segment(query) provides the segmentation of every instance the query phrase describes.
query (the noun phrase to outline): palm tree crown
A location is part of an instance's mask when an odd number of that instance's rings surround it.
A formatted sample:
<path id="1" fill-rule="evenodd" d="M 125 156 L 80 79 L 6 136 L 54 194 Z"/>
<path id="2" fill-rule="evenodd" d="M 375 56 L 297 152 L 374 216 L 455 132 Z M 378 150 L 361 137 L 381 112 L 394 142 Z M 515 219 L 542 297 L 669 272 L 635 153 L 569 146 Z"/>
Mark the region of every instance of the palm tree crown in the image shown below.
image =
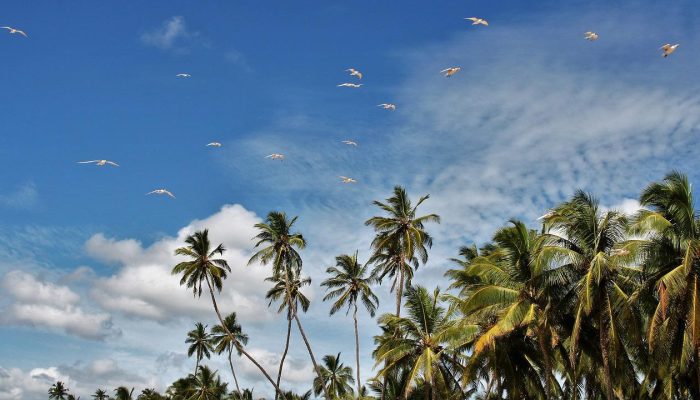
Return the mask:
<path id="1" fill-rule="evenodd" d="M 340 362 L 340 352 L 336 356 L 332 355 L 327 355 L 323 357 L 323 366 L 321 366 L 321 377 L 316 377 L 313 382 L 314 392 L 317 396 L 323 391 L 322 387 L 325 387 L 332 399 L 341 399 L 348 395 L 353 395 L 353 389 L 351 385 L 355 383 L 353 376 L 352 369 Z"/>

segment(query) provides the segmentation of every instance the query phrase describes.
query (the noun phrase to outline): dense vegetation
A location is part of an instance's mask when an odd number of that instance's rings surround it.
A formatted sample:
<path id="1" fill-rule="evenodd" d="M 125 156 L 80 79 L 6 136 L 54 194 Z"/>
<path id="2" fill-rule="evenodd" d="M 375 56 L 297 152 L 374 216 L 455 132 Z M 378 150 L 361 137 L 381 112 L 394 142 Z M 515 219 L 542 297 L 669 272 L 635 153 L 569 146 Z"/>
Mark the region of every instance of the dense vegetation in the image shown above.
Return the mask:
<path id="1" fill-rule="evenodd" d="M 311 305 L 302 288 L 311 282 L 302 276 L 304 237 L 293 229 L 296 219 L 273 211 L 257 226 L 256 250 L 250 262 L 259 262 L 270 269 L 273 288 L 266 294 L 288 321 L 283 356 L 277 373 L 267 371 L 244 349 L 248 339 L 233 313 L 222 316 L 215 299 L 230 271 L 222 245 L 212 246 L 206 230 L 193 234 L 176 253 L 188 258 L 172 269 L 196 296 L 208 295 L 220 323 L 209 331 L 200 323 L 187 336 L 188 354 L 197 358 L 193 373 L 173 383 L 163 395 L 146 388 L 136 399 L 258 399 L 250 390 L 230 386 L 201 362 L 217 353 L 226 357 L 235 379 L 234 363 L 253 362 L 275 391 L 275 399 L 307 399 L 313 394 L 325 399 L 600 399 L 700 399 L 700 220 L 695 212 L 690 185 L 684 175 L 674 172 L 644 188 L 639 199 L 643 208 L 632 216 L 602 208 L 592 195 L 579 191 L 572 198 L 546 212 L 536 230 L 515 219 L 494 233 L 490 243 L 460 248 L 453 267 L 444 274 L 450 283 L 446 290 L 424 288 L 412 281 L 415 270 L 427 261 L 432 239 L 428 232 L 430 223 L 439 223 L 438 215 L 420 215 L 418 209 L 428 196 L 413 204 L 400 186 L 386 202 L 374 202 L 381 214 L 366 221 L 376 234 L 368 263 L 358 260 L 357 253 L 338 255 L 323 284 L 331 314 L 344 309 L 353 312 L 356 343 L 355 366 L 346 365 L 339 354 L 317 358 L 303 328 L 302 315 Z M 359 350 L 358 311 L 374 315 L 379 305 L 374 291 L 389 280 L 396 295 L 395 312 L 380 315 L 377 320 L 383 334 L 374 337 L 375 376 L 363 383 L 359 374 Z M 294 323 L 302 336 L 316 375 L 306 394 L 286 392 L 282 369 Z M 49 389 L 50 399 L 69 399 L 69 392 L 60 381 Z M 133 399 L 134 393 L 124 386 L 111 393 L 114 399 Z M 108 392 L 97 390 L 94 399 L 107 399 Z"/>

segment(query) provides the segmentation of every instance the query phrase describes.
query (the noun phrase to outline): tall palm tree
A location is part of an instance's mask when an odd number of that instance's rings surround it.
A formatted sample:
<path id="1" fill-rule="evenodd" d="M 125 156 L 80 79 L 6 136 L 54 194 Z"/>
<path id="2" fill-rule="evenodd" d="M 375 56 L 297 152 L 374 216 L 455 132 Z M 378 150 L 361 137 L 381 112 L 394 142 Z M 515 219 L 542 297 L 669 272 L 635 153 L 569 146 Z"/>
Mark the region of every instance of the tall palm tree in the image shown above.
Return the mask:
<path id="1" fill-rule="evenodd" d="M 188 332 L 185 343 L 190 344 L 187 354 L 189 358 L 194 354 L 196 358 L 196 365 L 194 371 L 194 375 L 198 370 L 199 364 L 204 357 L 210 359 L 213 348 L 211 335 L 206 330 L 206 326 L 199 322 L 197 322 L 194 329 Z"/>
<path id="2" fill-rule="evenodd" d="M 385 314 L 378 319 L 385 333 L 375 338 L 378 346 L 373 353 L 377 364 L 384 363 L 384 368 L 378 373 L 384 377 L 404 369 L 410 371 L 402 395 L 405 400 L 418 387 L 423 386 L 425 400 L 438 400 L 442 394 L 461 391 L 457 378 L 453 372 L 462 369 L 453 349 L 462 345 L 459 339 L 461 329 L 455 329 L 444 308 L 439 303 L 440 293 L 438 288 L 431 295 L 424 287 L 407 287 L 405 295 L 408 317 L 400 317 L 390 314 Z"/>
<path id="3" fill-rule="evenodd" d="M 217 371 L 213 371 L 206 366 L 201 366 L 195 376 L 192 394 L 188 400 L 221 400 L 227 394 L 227 384 L 221 381 Z"/>
<path id="4" fill-rule="evenodd" d="M 427 248 L 432 247 L 432 238 L 425 230 L 424 225 L 429 222 L 441 222 L 438 214 L 430 214 L 422 216 L 417 216 L 417 209 L 430 195 L 425 195 L 413 206 L 404 188 L 400 186 L 396 186 L 392 197 L 388 198 L 385 203 L 378 201 L 372 203 L 385 212 L 386 216 L 376 216 L 366 220 L 365 225 L 374 227 L 376 236 L 372 243 L 375 255 L 384 255 L 380 258 L 372 257 L 371 262 L 377 263 L 378 269 L 374 275 L 380 280 L 387 274 L 392 275 L 396 274 L 398 282 L 396 297 L 396 317 L 400 316 L 401 301 L 406 280 L 412 277 L 411 264 L 416 258 L 415 268 L 418 259 L 423 263 L 427 262 L 428 256 Z"/>
<path id="5" fill-rule="evenodd" d="M 372 278 L 367 276 L 367 266 L 359 264 L 356 251 L 354 255 L 341 255 L 336 258 L 336 266 L 327 268 L 326 273 L 331 276 L 321 284 L 329 291 L 323 299 L 324 301 L 336 299 L 331 307 L 330 314 L 334 314 L 343 307 L 347 306 L 347 313 L 352 308 L 353 314 L 355 337 L 356 374 L 357 394 L 361 392 L 362 384 L 360 374 L 359 337 L 357 315 L 357 301 L 361 301 L 370 316 L 374 317 L 378 304 L 378 299 L 371 289 Z"/>
<path id="6" fill-rule="evenodd" d="M 301 275 L 302 259 L 296 249 L 302 249 L 306 246 L 306 242 L 301 233 L 293 231 L 293 226 L 298 217 L 288 218 L 284 212 L 271 211 L 267 216 L 265 221 L 254 225 L 260 232 L 252 239 L 256 240 L 255 248 L 260 248 L 249 260 L 248 265 L 258 261 L 264 265 L 272 264 L 272 280 L 284 280 L 287 297 L 291 298 L 291 284 L 297 277 Z M 320 378 L 320 370 L 307 337 L 304 331 L 295 306 L 291 308 L 291 319 L 288 314 L 288 325 L 285 349 L 280 364 L 278 375 L 278 382 L 281 377 L 281 373 L 287 352 L 291 330 L 291 320 L 295 321 L 305 344 L 316 373 Z M 328 398 L 328 394 L 324 390 L 325 397 Z"/>
<path id="7" fill-rule="evenodd" d="M 217 354 L 228 353 L 228 360 L 236 388 L 239 393 L 240 389 L 232 362 L 232 352 L 235 347 L 235 343 L 227 333 L 227 331 L 232 333 L 236 342 L 246 345 L 248 341 L 248 335 L 242 332 L 242 327 L 237 321 L 235 311 L 224 318 L 225 327 L 218 325 L 214 326 L 212 330 L 212 341 L 215 346 L 214 350 Z M 240 356 L 240 351 L 238 351 L 238 355 Z"/>
<path id="8" fill-rule="evenodd" d="M 614 210 L 603 212 L 594 196 L 578 190 L 571 199 L 554 208 L 543 221 L 549 231 L 546 235 L 552 244 L 545 247 L 543 257 L 548 259 L 560 269 L 559 275 L 575 278 L 575 314 L 573 327 L 571 332 L 569 357 L 574 376 L 573 388 L 577 385 L 577 361 L 583 356 L 578 352 L 582 349 L 587 357 L 599 357 L 602 361 L 602 390 L 607 400 L 612 400 L 615 391 L 636 390 L 636 382 L 632 354 L 622 335 L 634 333 L 637 321 L 629 306 L 631 293 L 636 289 L 632 285 L 640 275 L 638 270 L 627 267 L 628 259 L 616 250 L 625 242 L 628 223 L 626 216 Z M 597 337 L 597 347 L 578 349 L 582 336 L 589 340 Z M 592 374 L 587 379 L 589 385 L 596 374 Z M 573 398 L 577 396 L 577 390 L 573 390 Z"/>
<path id="9" fill-rule="evenodd" d="M 98 388 L 92 396 L 95 400 L 108 400 L 109 397 L 106 391 Z"/>
<path id="10" fill-rule="evenodd" d="M 155 390 L 156 389 L 150 388 L 145 388 L 147 389 L 143 389 L 141 393 L 137 396 L 137 400 L 165 400 L 166 398 Z"/>
<path id="11" fill-rule="evenodd" d="M 327 355 L 323 357 L 324 366 L 321 367 L 322 377 L 316 377 L 313 382 L 314 394 L 318 395 L 323 391 L 322 387 L 326 387 L 326 391 L 331 395 L 331 399 L 342 399 L 353 394 L 353 389 L 351 385 L 354 383 L 352 369 L 340 362 L 340 352 L 335 356 L 331 355 Z"/>
<path id="12" fill-rule="evenodd" d="M 682 387 L 694 386 L 695 396 L 700 397 L 700 220 L 696 213 L 690 185 L 686 176 L 674 170 L 660 182 L 654 182 L 644 189 L 640 198 L 640 204 L 648 209 L 637 212 L 631 232 L 642 238 L 630 243 L 645 256 L 643 264 L 645 283 L 640 290 L 640 302 L 650 302 L 648 335 L 647 339 L 654 362 L 650 369 L 662 383 L 659 388 L 670 398 L 672 393 Z"/>
<path id="13" fill-rule="evenodd" d="M 134 389 L 133 387 L 130 391 L 127 387 L 123 386 L 120 386 L 113 391 L 115 391 L 115 395 L 114 399 L 117 400 L 132 400 L 133 398 L 132 396 Z"/>
<path id="14" fill-rule="evenodd" d="M 49 399 L 52 400 L 64 400 L 68 394 L 69 390 L 65 386 L 65 385 L 62 381 L 58 381 L 54 383 L 48 391 Z"/>
<path id="15" fill-rule="evenodd" d="M 187 246 L 176 249 L 174 254 L 189 257 L 191 260 L 178 263 L 172 270 L 172 275 L 183 274 L 179 284 L 184 285 L 193 290 L 195 296 L 202 296 L 202 282 L 205 282 L 209 291 L 215 312 L 222 327 L 226 327 L 217 304 L 214 292 L 214 288 L 221 293 L 223 281 L 231 270 L 225 259 L 215 258 L 217 255 L 222 256 L 225 251 L 224 245 L 220 244 L 212 250 L 208 235 L 208 230 L 205 229 L 187 237 L 185 241 Z M 262 366 L 244 349 L 242 344 L 237 342 L 234 334 L 228 331 L 227 333 L 239 351 L 255 365 L 279 393 L 283 393 Z"/>
<path id="16" fill-rule="evenodd" d="M 238 390 L 232 393 L 231 394 L 231 400 L 254 400 L 253 395 L 253 391 L 249 389 L 245 389 L 242 391 Z"/>

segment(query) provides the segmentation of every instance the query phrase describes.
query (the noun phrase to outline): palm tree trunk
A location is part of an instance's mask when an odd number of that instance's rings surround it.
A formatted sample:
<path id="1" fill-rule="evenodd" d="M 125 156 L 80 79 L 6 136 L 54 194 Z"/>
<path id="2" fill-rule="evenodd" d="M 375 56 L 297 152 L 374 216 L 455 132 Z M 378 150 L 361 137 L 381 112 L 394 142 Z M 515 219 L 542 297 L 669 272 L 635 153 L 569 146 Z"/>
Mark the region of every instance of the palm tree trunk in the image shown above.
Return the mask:
<path id="1" fill-rule="evenodd" d="M 601 351 L 601 355 L 603 360 L 604 374 L 604 381 L 606 397 L 609 400 L 614 400 L 611 379 L 610 367 L 609 362 L 609 341 L 608 332 L 604 323 L 604 318 L 600 316 L 599 321 L 599 331 Z"/>
<path id="2" fill-rule="evenodd" d="M 538 339 L 540 350 L 542 354 L 544 363 L 545 391 L 546 396 L 544 396 L 547 400 L 551 399 L 551 373 L 552 367 L 551 360 L 549 356 L 549 350 L 546 344 L 546 330 L 543 325 L 539 330 L 538 335 Z"/>
<path id="3" fill-rule="evenodd" d="M 288 315 L 287 320 L 288 318 L 287 330 L 286 341 L 285 346 L 280 362 L 277 379 L 277 385 L 279 386 L 281 378 L 284 362 L 289 349 L 290 337 L 291 333 L 292 321 Z M 275 400 L 279 399 L 278 398 L 278 393 L 275 394 Z"/>
<path id="4" fill-rule="evenodd" d="M 240 393 L 240 389 L 235 372 L 233 367 L 232 360 L 232 348 L 229 348 L 229 350 L 228 359 L 232 374 L 236 388 L 237 392 Z"/>
<path id="5" fill-rule="evenodd" d="M 356 348 L 356 364 L 357 372 L 356 370 L 357 382 L 357 388 L 358 392 L 357 393 L 358 399 L 360 399 L 361 393 L 360 367 L 359 343 L 358 323 L 357 320 L 357 306 L 358 305 L 354 304 L 354 311 L 353 315 L 354 323 L 355 336 Z"/>
<path id="6" fill-rule="evenodd" d="M 300 321 L 297 314 L 295 309 L 293 316 L 296 322 L 301 335 L 304 341 L 310 356 L 313 365 L 317 375 L 322 383 L 322 387 L 326 400 L 331 400 L 326 387 L 323 383 L 323 377 L 314 357 L 310 344 L 306 336 Z"/>
<path id="7" fill-rule="evenodd" d="M 193 375 L 195 378 L 196 376 L 196 374 L 198 369 L 200 358 L 197 356 L 195 369 Z"/>
<path id="8" fill-rule="evenodd" d="M 399 283 L 399 287 L 397 288 L 396 305 L 396 317 L 400 317 L 401 304 L 401 300 L 403 292 L 404 284 L 404 272 L 402 268 L 399 273 L 400 274 Z M 403 265 L 403 260 L 402 263 Z"/>
<path id="9" fill-rule="evenodd" d="M 494 373 L 492 372 L 490 377 L 486 388 L 485 399 L 489 400 L 488 399 L 490 398 L 490 394 L 492 390 L 492 386 L 495 380 Z"/>
<path id="10" fill-rule="evenodd" d="M 210 282 L 208 276 L 206 276 L 206 280 L 215 312 L 222 326 L 234 344 L 237 344 L 237 350 L 239 351 L 255 365 L 267 379 L 272 385 L 275 388 L 276 392 L 284 396 L 284 393 L 272 379 L 263 367 L 241 346 L 236 343 L 238 343 L 235 338 L 233 334 L 228 330 L 228 328 L 224 322 L 218 307 L 213 290 Z"/>

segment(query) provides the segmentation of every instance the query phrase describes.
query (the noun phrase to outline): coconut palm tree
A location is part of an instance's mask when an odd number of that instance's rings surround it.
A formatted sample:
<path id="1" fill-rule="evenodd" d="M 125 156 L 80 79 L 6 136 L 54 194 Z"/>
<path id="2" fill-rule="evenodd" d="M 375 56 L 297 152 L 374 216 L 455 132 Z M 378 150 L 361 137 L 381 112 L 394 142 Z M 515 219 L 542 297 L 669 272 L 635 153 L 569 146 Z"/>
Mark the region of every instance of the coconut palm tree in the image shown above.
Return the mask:
<path id="1" fill-rule="evenodd" d="M 374 227 L 376 236 L 372 243 L 375 255 L 370 261 L 378 265 L 373 275 L 380 281 L 386 275 L 395 275 L 399 282 L 395 280 L 393 286 L 397 286 L 396 301 L 396 317 L 400 316 L 401 301 L 404 288 L 412 276 L 411 263 L 415 260 L 414 268 L 418 266 L 417 259 L 424 263 L 428 260 L 427 248 L 432 247 L 432 238 L 425 230 L 424 225 L 429 222 L 440 222 L 439 215 L 431 214 L 417 217 L 417 209 L 430 195 L 425 195 L 413 206 L 404 188 L 400 186 L 396 186 L 392 197 L 388 198 L 385 203 L 378 201 L 372 203 L 385 212 L 386 216 L 376 216 L 366 220 L 365 225 Z"/>
<path id="2" fill-rule="evenodd" d="M 194 329 L 188 332 L 185 343 L 190 344 L 187 354 L 189 358 L 194 354 L 196 358 L 195 375 L 198 370 L 199 364 L 204 357 L 210 359 L 213 348 L 211 335 L 206 330 L 206 326 L 199 322 L 197 322 Z"/>
<path id="3" fill-rule="evenodd" d="M 95 400 L 108 400 L 109 397 L 106 391 L 98 388 L 92 396 Z"/>
<path id="4" fill-rule="evenodd" d="M 221 354 L 227 351 L 229 364 L 237 391 L 240 392 L 240 388 L 238 382 L 232 362 L 232 350 L 236 347 L 234 342 L 227 333 L 227 331 L 232 333 L 235 338 L 236 342 L 241 344 L 246 345 L 248 341 L 248 335 L 242 332 L 242 328 L 236 319 L 236 313 L 234 312 L 224 318 L 225 327 L 218 325 L 214 326 L 212 330 L 212 342 L 215 346 L 214 350 L 217 354 Z M 241 353 L 238 350 L 239 357 Z"/>
<path id="5" fill-rule="evenodd" d="M 321 367 L 322 376 L 315 378 L 313 382 L 314 394 L 318 396 L 323 391 L 322 387 L 326 387 L 326 391 L 331 395 L 331 399 L 342 399 L 353 395 L 353 389 L 351 385 L 355 382 L 353 378 L 352 369 L 340 362 L 340 352 L 335 356 L 331 355 L 327 355 L 323 357 L 324 366 Z"/>
<path id="6" fill-rule="evenodd" d="M 221 380 L 216 371 L 212 371 L 208 366 L 201 366 L 195 376 L 194 383 L 192 390 L 192 394 L 188 400 L 221 400 L 227 394 L 227 384 Z"/>
<path id="7" fill-rule="evenodd" d="M 361 301 L 370 316 L 374 317 L 378 304 L 378 299 L 371 289 L 372 278 L 367 276 L 367 266 L 359 264 L 356 250 L 355 255 L 341 255 L 336 258 L 336 266 L 327 268 L 326 273 L 330 275 L 321 285 L 326 287 L 327 293 L 323 300 L 325 301 L 335 299 L 330 311 L 331 316 L 347 305 L 347 313 L 352 308 L 353 314 L 355 337 L 356 374 L 357 394 L 361 392 L 362 384 L 360 374 L 359 337 L 357 315 L 357 301 Z"/>
<path id="8" fill-rule="evenodd" d="M 145 388 L 147 389 L 143 389 L 141 393 L 137 396 L 137 400 L 165 400 L 166 398 L 155 390 L 156 389 L 150 388 Z"/>
<path id="9" fill-rule="evenodd" d="M 190 374 L 187 377 L 178 379 L 169 386 L 166 391 L 166 395 L 169 400 L 185 400 L 189 398 L 193 393 L 194 381 L 195 380 L 194 375 Z"/>
<path id="10" fill-rule="evenodd" d="M 295 393 L 291 391 L 285 392 L 284 396 L 282 398 L 285 400 L 310 400 L 311 396 L 311 392 L 310 390 L 301 395 Z"/>
<path id="11" fill-rule="evenodd" d="M 80 399 L 79 395 L 76 399 L 75 395 L 71 394 L 68 394 L 67 398 L 65 399 L 68 400 L 78 400 Z"/>
<path id="12" fill-rule="evenodd" d="M 638 269 L 627 267 L 629 259 L 616 250 L 622 246 L 625 239 L 628 222 L 625 215 L 615 210 L 603 212 L 594 196 L 578 190 L 571 199 L 554 208 L 544 220 L 545 228 L 550 230 L 545 236 L 552 243 L 543 249 L 543 261 L 559 269 L 557 275 L 575 279 L 574 323 L 571 332 L 569 353 L 571 368 L 574 373 L 572 385 L 575 389 L 577 382 L 577 363 L 583 356 L 601 358 L 602 374 L 597 375 L 595 370 L 589 370 L 586 380 L 589 385 L 601 375 L 603 395 L 609 400 L 613 400 L 615 391 L 629 392 L 636 390 L 636 381 L 632 356 L 634 352 L 629 348 L 632 343 L 622 336 L 640 330 L 630 303 L 630 295 L 637 288 L 633 286 L 641 274 Z M 597 345 L 580 347 L 582 336 L 587 340 L 597 338 Z M 575 399 L 578 391 L 574 389 L 572 394 Z"/>
<path id="13" fill-rule="evenodd" d="M 132 396 L 134 389 L 133 387 L 130 391 L 127 387 L 123 386 L 121 386 L 114 390 L 115 391 L 115 395 L 114 399 L 117 400 L 132 400 L 133 398 Z"/>
<path id="14" fill-rule="evenodd" d="M 65 385 L 62 381 L 58 381 L 54 383 L 48 391 L 49 399 L 52 400 L 64 400 L 68 394 L 69 390 L 65 386 Z"/>
<path id="15" fill-rule="evenodd" d="M 191 260 L 178 263 L 172 270 L 172 275 L 182 274 L 180 285 L 184 285 L 193 290 L 195 296 L 202 296 L 202 283 L 205 282 L 210 294 L 214 309 L 221 326 L 226 327 L 217 304 L 214 292 L 214 288 L 221 293 L 223 281 L 231 270 L 226 260 L 214 257 L 222 256 L 225 251 L 224 245 L 220 244 L 212 250 L 208 235 L 208 230 L 205 229 L 187 237 L 185 241 L 187 246 L 176 249 L 174 254 L 187 257 Z M 279 393 L 283 393 L 262 366 L 243 348 L 242 344 L 237 342 L 234 334 L 227 331 L 228 335 L 235 344 L 237 349 L 256 366 Z"/>
<path id="16" fill-rule="evenodd" d="M 306 246 L 306 242 L 302 234 L 293 231 L 293 226 L 298 217 L 288 219 L 285 213 L 273 211 L 267 215 L 265 222 L 254 225 L 260 232 L 252 239 L 256 240 L 255 248 L 260 248 L 249 260 L 248 265 L 258 261 L 264 265 L 272 264 L 272 280 L 285 281 L 286 298 L 291 298 L 292 284 L 300 275 L 303 261 L 296 249 L 302 249 Z M 281 358 L 278 376 L 278 382 L 281 378 L 281 373 L 287 352 L 291 330 L 291 318 L 295 321 L 305 344 L 316 373 L 320 378 L 320 370 L 305 332 L 298 316 L 296 306 L 290 308 L 291 312 L 288 316 L 288 325 L 285 349 Z M 325 397 L 328 398 L 328 394 L 324 390 Z"/>
<path id="17" fill-rule="evenodd" d="M 238 390 L 231 393 L 231 400 L 254 400 L 253 395 L 253 391 L 249 389 L 245 389 L 242 391 Z"/>

